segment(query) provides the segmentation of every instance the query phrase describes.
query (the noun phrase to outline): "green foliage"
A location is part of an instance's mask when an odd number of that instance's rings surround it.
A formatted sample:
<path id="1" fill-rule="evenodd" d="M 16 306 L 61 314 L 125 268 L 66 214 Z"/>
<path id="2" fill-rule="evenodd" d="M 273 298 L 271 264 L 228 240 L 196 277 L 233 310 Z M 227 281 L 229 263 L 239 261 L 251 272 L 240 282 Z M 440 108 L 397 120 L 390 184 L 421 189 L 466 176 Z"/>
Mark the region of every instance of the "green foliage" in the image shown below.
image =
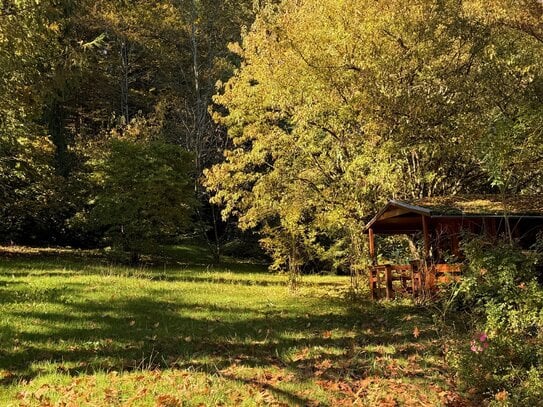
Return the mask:
<path id="1" fill-rule="evenodd" d="M 0 198 L 3 202 L 0 206 L 0 241 L 22 241 L 33 243 L 47 238 L 52 230 L 58 231 L 63 228 L 63 213 L 65 209 L 62 204 L 63 186 L 54 171 L 53 162 L 53 148 L 48 139 L 22 136 L 14 137 L 10 142 L 0 134 Z"/>
<path id="2" fill-rule="evenodd" d="M 136 254 L 151 250 L 159 240 L 177 236 L 188 228 L 194 204 L 194 182 L 190 176 L 192 165 L 192 156 L 177 146 L 158 141 L 114 140 L 109 143 L 109 149 L 101 162 L 97 164 L 96 177 L 100 188 L 90 216 L 94 225 L 106 230 L 106 236 L 116 246 Z"/>
<path id="3" fill-rule="evenodd" d="M 476 237 L 464 246 L 470 270 L 452 295 L 455 299 L 455 311 L 462 310 L 470 315 L 467 320 L 470 336 L 463 336 L 456 350 L 449 356 L 459 375 L 462 386 L 482 398 L 490 400 L 497 405 L 537 405 L 543 396 L 543 298 L 543 288 L 536 282 L 533 257 L 504 242 L 488 242 Z"/>
<path id="4" fill-rule="evenodd" d="M 55 16 L 55 11 L 50 6 L 49 2 L 22 1 L 6 2 L 0 10 L 0 117 L 0 241 L 4 242 L 12 240 L 31 242 L 42 239 L 50 234 L 51 230 L 62 229 L 62 219 L 58 215 L 62 212 L 61 195 L 61 187 L 53 168 L 54 147 L 47 138 L 45 130 L 37 121 L 44 95 L 43 88 L 35 85 L 47 71 L 49 55 L 56 53 L 55 42 L 56 34 L 55 29 L 51 24 Z"/>
<path id="5" fill-rule="evenodd" d="M 192 171 L 216 161 L 224 132 L 211 122 L 207 109 L 217 80 L 228 78 L 239 59 L 227 49 L 227 42 L 238 40 L 243 26 L 250 23 L 253 15 L 252 0 L 232 0 L 219 2 L 204 0 L 168 1 L 157 4 L 144 0 L 130 1 L 19 0 L 0 3 L 0 175 L 0 240 L 33 241 L 37 243 L 64 243 L 89 246 L 95 243 L 96 236 L 83 228 L 74 216 L 89 209 L 95 186 L 90 176 L 90 163 L 99 157 L 88 146 L 101 143 L 113 129 L 128 125 L 134 117 L 161 118 L 163 138 L 192 152 L 194 156 Z"/>
<path id="6" fill-rule="evenodd" d="M 475 85 L 475 77 L 463 68 L 478 55 L 487 35 L 477 24 L 463 19 L 457 2 L 406 2 L 389 1 L 384 4 L 323 0 L 316 5 L 311 1 L 286 1 L 263 10 L 238 50 L 244 64 L 214 100 L 226 110 L 217 109 L 216 120 L 228 128 L 233 143 L 225 153 L 225 161 L 206 172 L 206 184 L 214 195 L 213 202 L 223 205 L 223 216 L 236 215 L 242 228 L 263 228 L 265 246 L 283 268 L 294 248 L 304 253 L 302 261 L 317 257 L 355 266 L 363 262 L 354 246 L 359 245 L 352 237 L 361 230 L 364 221 L 377 205 L 392 196 L 410 197 L 469 189 L 472 185 L 460 185 L 458 180 L 466 181 L 477 172 L 474 158 L 465 152 L 472 136 L 481 131 L 474 115 L 477 110 L 469 89 Z"/>
<path id="7" fill-rule="evenodd" d="M 517 193 L 525 191 L 536 193 L 540 192 L 539 186 L 543 170 L 539 164 L 543 156 L 543 124 L 541 120 L 541 106 L 537 105 L 515 113 L 512 117 L 501 113 L 497 114 L 491 131 L 481 139 L 479 149 L 482 160 L 482 164 L 486 171 L 492 184 L 500 189 L 504 193 Z"/>
<path id="8" fill-rule="evenodd" d="M 377 3 L 348 0 L 286 1 L 263 8 L 241 44 L 232 47 L 242 59 L 242 66 L 216 95 L 215 120 L 228 128 L 231 142 L 224 154 L 224 161 L 206 171 L 206 186 L 213 195 L 212 201 L 223 206 L 223 217 L 235 216 L 243 229 L 253 228 L 263 232 L 263 244 L 279 268 L 290 269 L 289 258 L 306 263 L 316 258 L 357 271 L 364 263 L 362 241 L 356 237 L 371 212 L 386 199 L 491 191 L 539 191 L 541 167 L 541 120 L 542 46 L 539 24 L 542 5 L 528 1 L 518 4 L 507 1 L 495 2 L 489 9 L 483 1 L 414 1 L 389 0 Z"/>

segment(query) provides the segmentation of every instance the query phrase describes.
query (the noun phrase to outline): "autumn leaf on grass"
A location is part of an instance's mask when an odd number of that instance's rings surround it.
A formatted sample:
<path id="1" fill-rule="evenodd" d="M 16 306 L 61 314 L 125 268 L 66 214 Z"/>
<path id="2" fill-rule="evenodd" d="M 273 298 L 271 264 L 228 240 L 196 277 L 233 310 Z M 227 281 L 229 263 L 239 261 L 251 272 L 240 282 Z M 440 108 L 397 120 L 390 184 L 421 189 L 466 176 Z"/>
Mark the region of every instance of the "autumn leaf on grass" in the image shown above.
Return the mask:
<path id="1" fill-rule="evenodd" d="M 366 377 L 366 378 L 359 380 L 358 383 L 359 391 L 358 389 L 357 394 L 361 392 L 362 390 L 366 389 L 373 383 L 375 379 Z"/>
<path id="2" fill-rule="evenodd" d="M 420 331 L 418 327 L 416 325 L 413 331 L 413 336 L 416 338 L 418 338 L 420 334 Z"/>
<path id="3" fill-rule="evenodd" d="M 156 397 L 155 402 L 155 407 L 175 407 L 180 406 L 182 405 L 180 400 L 176 397 L 172 395 L 164 394 Z"/>
<path id="4" fill-rule="evenodd" d="M 21 391 L 16 394 L 16 398 L 19 400 L 25 400 L 29 399 L 32 395 L 32 393 L 28 391 Z"/>
<path id="5" fill-rule="evenodd" d="M 495 399 L 498 401 L 503 401 L 507 400 L 509 395 L 506 389 L 495 394 Z"/>
<path id="6" fill-rule="evenodd" d="M 118 403 L 119 399 L 119 391 L 115 388 L 109 387 L 104 390 L 104 401 L 108 403 L 109 404 L 114 404 Z"/>
<path id="7" fill-rule="evenodd" d="M 340 389 L 339 383 L 337 381 L 329 380 L 319 380 L 315 382 L 318 384 L 318 385 L 326 390 L 331 391 L 339 391 Z"/>
<path id="8" fill-rule="evenodd" d="M 303 360 L 307 358 L 309 354 L 309 348 L 305 347 L 295 355 L 294 354 L 293 361 L 297 362 L 298 361 Z"/>
<path id="9" fill-rule="evenodd" d="M 260 382 L 264 384 L 270 384 L 274 385 L 280 382 L 286 381 L 286 382 L 290 381 L 295 377 L 291 374 L 284 375 L 282 372 L 273 372 L 265 371 L 259 378 Z"/>
<path id="10" fill-rule="evenodd" d="M 9 379 L 15 376 L 16 375 L 12 372 L 8 370 L 0 370 L 0 379 Z"/>
<path id="11" fill-rule="evenodd" d="M 45 394 L 49 391 L 50 387 L 48 384 L 44 384 L 33 393 L 33 395 L 36 399 L 41 400 L 44 398 Z"/>
<path id="12" fill-rule="evenodd" d="M 328 359 L 326 359 L 321 362 L 316 364 L 315 366 L 317 370 L 315 371 L 315 375 L 318 376 L 322 376 L 325 372 L 326 371 L 332 367 L 332 362 Z"/>
<path id="13" fill-rule="evenodd" d="M 394 397 L 394 395 L 390 394 L 386 396 L 384 400 L 381 400 L 379 406 L 382 407 L 395 407 L 398 405 Z"/>

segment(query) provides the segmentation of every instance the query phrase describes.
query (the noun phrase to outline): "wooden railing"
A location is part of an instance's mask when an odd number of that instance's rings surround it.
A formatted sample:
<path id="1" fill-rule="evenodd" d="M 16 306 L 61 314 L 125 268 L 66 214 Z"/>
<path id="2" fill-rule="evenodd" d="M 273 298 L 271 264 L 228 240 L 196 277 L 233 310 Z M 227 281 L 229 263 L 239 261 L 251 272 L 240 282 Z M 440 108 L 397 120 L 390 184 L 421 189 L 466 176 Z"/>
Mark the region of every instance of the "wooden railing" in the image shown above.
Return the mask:
<path id="1" fill-rule="evenodd" d="M 462 271 L 462 264 L 440 264 L 422 265 L 421 262 L 412 262 L 411 264 L 397 265 L 393 264 L 385 265 L 377 265 L 369 267 L 369 278 L 370 294 L 373 299 L 385 297 L 387 299 L 393 299 L 397 293 L 409 294 L 413 296 L 418 296 L 424 291 L 431 292 L 435 292 L 439 284 L 448 283 L 459 279 Z"/>

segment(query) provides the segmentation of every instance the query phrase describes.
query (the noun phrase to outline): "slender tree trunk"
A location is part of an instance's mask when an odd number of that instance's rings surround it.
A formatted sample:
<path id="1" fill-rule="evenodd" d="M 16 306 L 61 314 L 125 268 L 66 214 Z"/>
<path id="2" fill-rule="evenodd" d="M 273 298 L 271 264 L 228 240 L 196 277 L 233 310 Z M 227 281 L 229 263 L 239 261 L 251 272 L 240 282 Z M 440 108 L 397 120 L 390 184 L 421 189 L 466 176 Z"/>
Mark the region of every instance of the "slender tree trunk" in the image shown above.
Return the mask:
<path id="1" fill-rule="evenodd" d="M 191 37 L 192 67 L 194 83 L 195 106 L 194 111 L 194 126 L 192 146 L 195 157 L 195 166 L 196 174 L 199 175 L 203 173 L 205 146 L 205 132 L 209 129 L 207 125 L 210 119 L 207 110 L 207 102 L 202 95 L 200 83 L 200 70 L 197 21 L 198 15 L 197 0 L 191 0 Z M 214 261 L 216 264 L 220 263 L 220 243 L 218 227 L 218 220 L 214 208 L 212 204 L 210 208 L 212 218 L 213 238 L 212 240 L 203 227 L 202 233 L 213 255 Z M 202 200 L 206 198 L 205 192 L 202 188 L 198 176 L 195 180 L 195 191 L 197 198 Z M 200 222 L 203 226 L 204 218 L 198 208 L 197 213 Z"/>
<path id="2" fill-rule="evenodd" d="M 353 293 L 358 293 L 360 289 L 361 283 L 364 273 L 367 269 L 367 265 L 372 261 L 368 259 L 366 253 L 364 253 L 364 245 L 362 229 L 355 221 L 354 224 L 347 226 L 347 232 L 349 236 L 350 244 L 350 254 L 349 265 L 351 289 L 352 289 Z"/>
<path id="3" fill-rule="evenodd" d="M 218 222 L 219 220 L 216 213 L 216 208 L 212 203 L 211 206 L 212 220 L 213 226 L 214 238 L 215 242 L 214 259 L 215 263 L 220 264 L 221 258 L 221 251 L 219 234 L 218 227 Z"/>
<path id="4" fill-rule="evenodd" d="M 197 174 L 200 174 L 202 163 L 202 138 L 204 119 L 202 112 L 204 104 L 202 98 L 200 87 L 200 78 L 199 69 L 197 31 L 196 20 L 198 15 L 197 10 L 196 0 L 192 0 L 191 17 L 191 36 L 192 58 L 192 64 L 194 80 L 195 105 L 195 113 L 194 117 L 195 121 L 194 132 L 194 145 Z"/>
<path id="5" fill-rule="evenodd" d="M 121 59 L 122 78 L 121 79 L 121 115 L 123 118 L 125 124 L 129 122 L 129 107 L 128 103 L 129 83 L 129 62 L 128 47 L 126 42 L 123 38 L 121 45 L 120 55 Z"/>
<path id="6" fill-rule="evenodd" d="M 130 254 L 130 265 L 133 266 L 138 266 L 140 263 L 140 256 L 138 252 L 132 251 Z"/>
<path id="7" fill-rule="evenodd" d="M 69 176 L 70 168 L 68 161 L 68 142 L 66 132 L 64 127 L 65 113 L 63 103 L 59 96 L 54 96 L 50 106 L 48 107 L 46 116 L 47 118 L 49 132 L 54 145 L 55 145 L 55 169 L 58 174 L 64 177 Z"/>
<path id="8" fill-rule="evenodd" d="M 301 281 L 301 258 L 300 254 L 297 240 L 295 235 L 292 232 L 290 235 L 290 252 L 288 260 L 289 276 L 289 286 L 290 290 L 294 292 L 299 288 Z"/>

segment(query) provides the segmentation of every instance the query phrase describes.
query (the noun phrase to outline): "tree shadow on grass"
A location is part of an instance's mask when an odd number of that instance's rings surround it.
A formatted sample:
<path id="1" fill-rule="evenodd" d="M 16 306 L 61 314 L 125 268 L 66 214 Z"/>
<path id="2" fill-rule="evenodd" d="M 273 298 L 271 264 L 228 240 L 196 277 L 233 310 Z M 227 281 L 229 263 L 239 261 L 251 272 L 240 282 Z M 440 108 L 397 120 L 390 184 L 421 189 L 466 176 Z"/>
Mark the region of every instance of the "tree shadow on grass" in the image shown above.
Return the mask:
<path id="1" fill-rule="evenodd" d="M 199 308 L 216 317 L 195 318 L 190 315 L 196 304 L 190 303 L 164 301 L 147 297 L 114 300 L 106 302 L 62 303 L 70 311 L 7 311 L 10 316 L 38 321 L 41 329 L 17 332 L 9 327 L 2 327 L 2 338 L 10 338 L 3 346 L 0 368 L 11 371 L 12 376 L 3 380 L 2 384 L 22 379 L 31 379 L 40 373 L 35 363 L 46 362 L 69 366 L 63 371 L 74 375 L 100 370 L 127 371 L 140 368 L 142 364 L 155 368 L 177 367 L 212 372 L 228 368 L 235 364 L 250 367 L 282 366 L 293 372 L 300 379 L 315 377 L 326 379 L 342 377 L 361 378 L 367 374 L 379 351 L 361 351 L 369 346 L 402 348 L 402 358 L 415 354 L 421 349 L 409 345 L 413 340 L 410 328 L 398 330 L 405 325 L 405 317 L 417 311 L 410 306 L 388 307 L 386 316 L 376 306 L 352 308 L 341 314 L 301 315 L 285 315 L 262 312 L 259 316 L 250 308 L 198 304 Z M 290 355 L 312 348 L 319 349 L 319 354 L 302 357 Z M 430 331 L 423 331 L 417 343 L 429 343 L 433 338 Z M 332 336 L 327 333 L 336 330 L 342 331 L 351 330 L 351 336 L 342 335 Z M 331 365 L 324 369 L 318 363 L 330 359 Z M 326 299 L 321 302 L 324 308 L 332 300 Z M 54 295 L 49 300 L 54 302 Z"/>
<path id="2" fill-rule="evenodd" d="M 367 302 L 351 303 L 341 298 L 329 297 L 314 299 L 314 309 L 288 305 L 249 307 L 185 301 L 182 296 L 164 298 L 158 289 L 136 297 L 130 296 L 99 301 L 78 296 L 84 283 L 71 278 L 82 275 L 104 275 L 104 266 L 93 262 L 36 262 L 31 259 L 18 259 L 5 260 L 0 266 L 0 304 L 5 306 L 4 314 L 7 321 L 23 321 L 20 327 L 0 323 L 0 370 L 9 372 L 0 382 L 4 386 L 54 371 L 74 376 L 101 371 L 116 371 L 123 372 L 171 368 L 206 372 L 267 390 L 294 404 L 308 404 L 311 400 L 268 383 L 238 374 L 234 368 L 287 370 L 297 382 L 310 381 L 359 380 L 369 376 L 388 378 L 408 375 L 397 370 L 394 364 L 397 360 L 428 354 L 436 356 L 425 359 L 423 368 L 414 373 L 423 378 L 430 374 L 436 383 L 435 372 L 443 368 L 438 360 L 440 346 L 430 327 L 431 321 L 425 312 L 411 305 L 399 303 L 381 304 Z M 261 278 L 253 279 L 228 275 L 221 277 L 197 274 L 208 269 L 193 267 L 190 271 L 155 269 L 112 269 L 111 274 L 157 281 L 205 283 L 220 290 L 223 284 L 266 286 L 284 285 L 283 281 Z M 28 288 L 28 277 L 65 277 L 57 285 Z M 337 291 L 337 285 L 324 282 L 310 285 L 325 286 Z M 415 324 L 421 332 L 417 339 L 412 336 Z M 35 308 L 34 303 L 47 305 Z M 29 304 L 25 310 L 20 304 Z"/>

